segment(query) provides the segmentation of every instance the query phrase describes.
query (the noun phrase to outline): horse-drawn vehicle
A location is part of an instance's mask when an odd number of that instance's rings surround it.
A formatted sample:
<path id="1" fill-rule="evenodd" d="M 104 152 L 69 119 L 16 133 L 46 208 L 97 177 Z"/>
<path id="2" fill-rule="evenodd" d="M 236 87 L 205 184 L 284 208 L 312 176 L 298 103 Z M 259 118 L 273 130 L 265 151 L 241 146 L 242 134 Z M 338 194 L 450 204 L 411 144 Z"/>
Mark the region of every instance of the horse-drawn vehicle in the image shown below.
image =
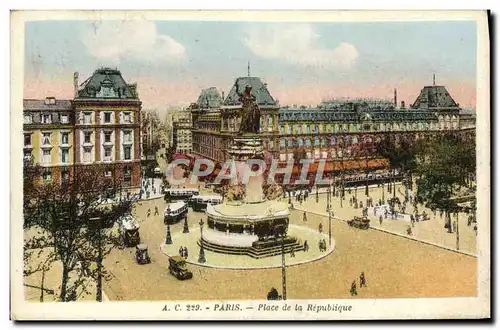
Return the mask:
<path id="1" fill-rule="evenodd" d="M 369 229 L 370 225 L 369 226 L 370 220 L 366 217 L 357 217 L 357 216 L 352 219 L 347 221 L 348 225 L 352 227 L 355 227 L 359 229 Z"/>
<path id="2" fill-rule="evenodd" d="M 169 273 L 178 279 L 181 280 L 191 279 L 193 276 L 192 272 L 188 270 L 186 266 L 186 262 L 184 258 L 180 256 L 173 256 L 169 258 Z"/>

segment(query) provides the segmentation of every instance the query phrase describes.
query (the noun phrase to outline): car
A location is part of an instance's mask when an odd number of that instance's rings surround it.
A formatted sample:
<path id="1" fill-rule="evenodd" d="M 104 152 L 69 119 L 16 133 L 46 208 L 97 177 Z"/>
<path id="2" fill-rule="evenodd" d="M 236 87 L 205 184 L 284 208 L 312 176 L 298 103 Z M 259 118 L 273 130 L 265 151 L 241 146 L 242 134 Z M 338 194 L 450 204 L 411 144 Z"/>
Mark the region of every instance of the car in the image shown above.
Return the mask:
<path id="1" fill-rule="evenodd" d="M 179 256 L 171 256 L 173 257 L 169 257 L 169 270 L 170 274 L 180 280 L 184 280 L 191 279 L 193 276 L 192 272 L 187 269 L 186 265 L 186 261 L 183 257 Z"/>
<path id="2" fill-rule="evenodd" d="M 145 244 L 138 244 L 136 247 L 135 257 L 138 264 L 149 264 L 151 261 L 148 252 L 148 246 Z"/>
<path id="3" fill-rule="evenodd" d="M 359 217 L 355 216 L 352 220 L 348 220 L 347 222 L 349 226 L 354 227 L 360 229 L 369 229 L 370 227 L 369 222 L 370 224 L 370 220 L 366 217 Z"/>

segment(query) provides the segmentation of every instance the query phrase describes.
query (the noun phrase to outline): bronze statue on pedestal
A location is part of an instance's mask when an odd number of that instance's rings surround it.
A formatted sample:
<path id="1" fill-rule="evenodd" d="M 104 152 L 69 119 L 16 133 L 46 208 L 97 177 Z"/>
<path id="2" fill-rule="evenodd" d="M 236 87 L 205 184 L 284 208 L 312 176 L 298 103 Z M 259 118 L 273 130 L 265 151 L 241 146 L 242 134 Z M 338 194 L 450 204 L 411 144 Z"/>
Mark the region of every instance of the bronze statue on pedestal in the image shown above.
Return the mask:
<path id="1" fill-rule="evenodd" d="M 238 90 L 238 85 L 236 92 L 240 97 L 239 99 L 242 104 L 241 115 L 241 122 L 239 130 L 239 134 L 250 133 L 258 133 L 260 129 L 260 111 L 258 106 L 256 102 L 256 97 L 251 94 L 252 87 L 250 85 L 246 85 L 244 92 L 240 94 Z"/>

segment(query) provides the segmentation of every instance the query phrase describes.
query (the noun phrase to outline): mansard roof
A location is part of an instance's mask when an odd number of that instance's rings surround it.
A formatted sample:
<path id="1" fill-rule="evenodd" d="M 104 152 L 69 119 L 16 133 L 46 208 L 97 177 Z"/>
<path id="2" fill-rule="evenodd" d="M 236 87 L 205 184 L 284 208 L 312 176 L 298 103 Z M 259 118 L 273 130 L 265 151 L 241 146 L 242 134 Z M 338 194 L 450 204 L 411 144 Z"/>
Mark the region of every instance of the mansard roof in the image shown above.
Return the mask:
<path id="1" fill-rule="evenodd" d="M 433 86 L 426 86 L 421 90 L 420 94 L 415 101 L 411 107 L 415 109 L 447 109 L 451 108 L 454 109 L 458 109 L 459 105 L 455 102 L 445 87 L 443 86 L 431 85 Z"/>
<path id="2" fill-rule="evenodd" d="M 95 71 L 92 76 L 82 83 L 79 88 L 76 99 L 82 98 L 103 99 L 138 99 L 137 86 L 136 84 L 127 84 L 122 76 L 120 71 L 116 69 L 106 68 L 102 68 Z"/>
<path id="3" fill-rule="evenodd" d="M 224 101 L 224 105 L 229 106 L 240 105 L 239 97 L 238 93 L 240 94 L 244 92 L 246 86 L 249 85 L 253 88 L 251 92 L 256 98 L 256 102 L 258 103 L 259 108 L 275 108 L 278 106 L 277 103 L 268 90 L 267 85 L 262 82 L 260 78 L 256 77 L 241 77 L 236 79 L 235 83 L 231 89 L 228 95 Z"/>
<path id="4" fill-rule="evenodd" d="M 23 99 L 23 111 L 67 111 L 72 110 L 71 100 L 60 100 L 53 98 L 49 98 L 45 99 Z M 51 100 L 53 102 L 47 102 L 47 100 Z"/>
<path id="5" fill-rule="evenodd" d="M 223 101 L 221 96 L 219 92 L 216 87 L 209 87 L 211 88 L 203 89 L 196 103 L 198 107 L 203 108 L 219 108 Z"/>

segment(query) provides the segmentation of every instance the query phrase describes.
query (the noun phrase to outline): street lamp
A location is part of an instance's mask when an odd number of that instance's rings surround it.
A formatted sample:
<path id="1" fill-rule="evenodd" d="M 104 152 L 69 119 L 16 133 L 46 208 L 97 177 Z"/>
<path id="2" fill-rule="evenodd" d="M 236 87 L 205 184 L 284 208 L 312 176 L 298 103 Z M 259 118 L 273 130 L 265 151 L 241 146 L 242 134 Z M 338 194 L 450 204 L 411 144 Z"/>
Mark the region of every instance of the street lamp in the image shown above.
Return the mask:
<path id="1" fill-rule="evenodd" d="M 187 215 L 186 215 L 184 223 L 183 232 L 184 233 L 189 233 L 188 221 L 187 220 Z"/>
<path id="2" fill-rule="evenodd" d="M 173 244 L 171 235 L 169 219 L 171 218 L 170 215 L 171 211 L 169 206 L 166 211 L 165 221 L 167 222 L 167 232 L 166 237 L 165 244 Z"/>
<path id="3" fill-rule="evenodd" d="M 204 224 L 203 219 L 200 219 L 199 226 L 200 224 L 200 247 L 198 263 L 205 263 L 206 261 L 203 245 L 203 226 Z"/>
<path id="4" fill-rule="evenodd" d="M 330 194 L 331 188 L 331 181 L 330 184 L 328 188 L 328 210 L 329 228 L 329 246 L 331 246 L 331 220 L 332 214 L 331 210 L 332 206 Z"/>

